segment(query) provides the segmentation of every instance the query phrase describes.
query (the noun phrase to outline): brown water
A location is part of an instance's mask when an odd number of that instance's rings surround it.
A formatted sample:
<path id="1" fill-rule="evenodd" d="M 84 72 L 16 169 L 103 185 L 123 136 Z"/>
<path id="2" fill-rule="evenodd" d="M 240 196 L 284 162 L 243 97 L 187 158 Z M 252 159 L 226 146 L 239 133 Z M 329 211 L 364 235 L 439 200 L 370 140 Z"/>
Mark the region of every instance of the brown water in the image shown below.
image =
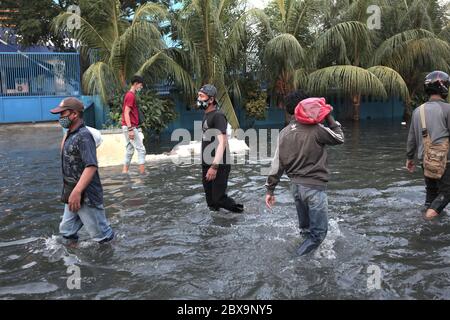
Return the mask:
<path id="1" fill-rule="evenodd" d="M 237 215 L 211 214 L 205 204 L 198 165 L 177 166 L 171 163 L 148 165 L 149 176 L 141 177 L 136 174 L 137 168 L 128 176 L 122 176 L 120 167 L 103 168 L 100 172 L 104 188 L 107 214 L 118 237 L 112 245 L 100 246 L 90 241 L 82 241 L 77 249 L 61 245 L 57 232 L 63 206 L 58 201 L 61 184 L 58 146 L 62 131 L 57 127 L 0 127 L 0 299 L 63 299 L 70 298 L 93 299 L 322 299 L 450 299 L 450 236 L 447 215 L 434 222 L 423 221 L 419 207 L 424 201 L 424 187 L 420 171 L 411 175 L 404 170 L 406 131 L 398 122 L 366 122 L 356 126 L 349 124 L 345 127 L 346 144 L 330 149 L 330 165 L 333 175 L 329 187 L 330 231 L 320 249 L 308 257 L 297 258 L 294 251 L 301 241 L 297 227 L 297 217 L 286 177 L 277 190 L 277 204 L 272 213 L 264 205 L 264 177 L 260 175 L 260 166 L 267 166 L 267 161 L 233 166 L 229 186 L 231 195 L 246 205 L 246 214 Z M 81 273 L 81 289 L 67 289 L 68 269 L 71 265 L 79 266 Z M 371 264 L 381 269 L 381 289 L 369 289 L 367 283 Z M 161 152 L 153 147 L 152 152 Z"/>

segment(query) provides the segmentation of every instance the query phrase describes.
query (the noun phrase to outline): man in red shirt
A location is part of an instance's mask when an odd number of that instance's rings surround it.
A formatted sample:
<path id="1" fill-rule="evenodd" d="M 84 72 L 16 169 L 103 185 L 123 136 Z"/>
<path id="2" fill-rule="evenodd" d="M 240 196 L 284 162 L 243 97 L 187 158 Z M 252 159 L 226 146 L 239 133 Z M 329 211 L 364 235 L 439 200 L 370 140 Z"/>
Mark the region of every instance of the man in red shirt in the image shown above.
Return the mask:
<path id="1" fill-rule="evenodd" d="M 136 102 L 136 92 L 139 92 L 143 87 L 143 78 L 139 76 L 133 76 L 131 83 L 131 89 L 125 94 L 122 111 L 122 127 L 126 141 L 126 148 L 125 161 L 122 173 L 128 173 L 129 168 L 135 149 L 138 153 L 138 158 L 139 170 L 141 174 L 145 174 L 145 160 L 146 150 L 143 141 L 142 129 L 138 127 L 140 126 L 139 111 Z"/>

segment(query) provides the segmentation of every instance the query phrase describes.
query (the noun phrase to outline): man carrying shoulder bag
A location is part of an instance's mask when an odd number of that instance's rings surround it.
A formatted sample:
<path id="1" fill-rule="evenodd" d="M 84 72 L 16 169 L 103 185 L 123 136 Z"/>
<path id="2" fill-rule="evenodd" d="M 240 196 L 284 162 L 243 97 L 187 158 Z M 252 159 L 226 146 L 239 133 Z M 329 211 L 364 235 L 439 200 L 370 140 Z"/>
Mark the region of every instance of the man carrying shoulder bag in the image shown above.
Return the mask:
<path id="1" fill-rule="evenodd" d="M 449 154 L 450 104 L 445 101 L 448 96 L 450 84 L 450 78 L 447 73 L 440 71 L 434 71 L 426 76 L 424 85 L 425 91 L 429 97 L 429 101 L 414 110 L 411 121 L 407 144 L 407 157 L 406 166 L 409 172 L 413 172 L 415 167 L 415 157 L 421 163 L 424 171 L 424 177 L 426 186 L 425 219 L 432 219 L 438 216 L 450 201 L 450 166 L 449 162 L 450 158 Z"/>

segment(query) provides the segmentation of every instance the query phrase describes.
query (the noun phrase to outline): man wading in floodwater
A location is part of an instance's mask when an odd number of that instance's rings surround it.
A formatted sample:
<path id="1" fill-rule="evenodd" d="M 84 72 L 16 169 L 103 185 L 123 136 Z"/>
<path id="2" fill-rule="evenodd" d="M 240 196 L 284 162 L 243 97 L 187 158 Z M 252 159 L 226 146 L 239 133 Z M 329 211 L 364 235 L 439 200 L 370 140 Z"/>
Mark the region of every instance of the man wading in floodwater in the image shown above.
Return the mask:
<path id="1" fill-rule="evenodd" d="M 114 233 L 106 217 L 103 202 L 103 190 L 99 176 L 95 142 L 93 136 L 84 124 L 83 119 L 84 106 L 80 100 L 71 97 L 62 100 L 59 106 L 50 111 L 54 114 L 60 114 L 59 122 L 62 127 L 68 130 L 63 144 L 61 157 L 62 161 L 63 189 L 61 200 L 65 204 L 63 217 L 60 226 L 60 234 L 71 242 L 76 242 L 78 238 L 78 232 L 84 225 L 91 238 L 100 243 L 104 243 L 113 239 Z"/>
<path id="2" fill-rule="evenodd" d="M 409 172 L 413 172 L 415 168 L 414 157 L 418 159 L 424 169 L 424 177 L 426 186 L 425 219 L 432 219 L 440 214 L 450 201 L 450 165 L 448 161 L 450 157 L 448 150 L 450 122 L 450 104 L 446 103 L 444 99 L 448 96 L 450 81 L 449 75 L 441 71 L 434 71 L 426 76 L 424 86 L 425 91 L 429 97 L 429 101 L 414 110 L 411 121 L 407 144 L 407 157 L 406 166 Z M 424 142 L 433 144 L 431 151 L 428 145 L 425 149 Z M 441 153 L 442 157 L 435 157 Z"/>
<path id="3" fill-rule="evenodd" d="M 295 116 L 287 126 L 279 133 L 278 144 L 272 164 L 271 170 L 266 183 L 267 192 L 266 197 L 266 204 L 270 209 L 275 203 L 274 190 L 285 171 L 292 182 L 292 189 L 297 211 L 301 233 L 306 239 L 297 250 L 297 255 L 304 255 L 317 248 L 326 236 L 328 228 L 328 220 L 327 216 L 328 206 L 326 187 L 329 178 L 328 157 L 325 146 L 342 144 L 345 140 L 340 124 L 334 120 L 331 114 L 332 107 L 326 104 L 324 98 L 311 98 L 299 101 L 303 94 L 293 93 L 287 96 L 286 111 L 292 113 L 295 106 Z M 328 128 L 323 125 L 324 119 L 328 124 Z"/>
<path id="4" fill-rule="evenodd" d="M 203 134 L 202 139 L 202 150 L 201 154 L 202 164 L 202 180 L 208 206 L 210 210 L 217 211 L 221 208 L 234 212 L 243 212 L 243 204 L 238 204 L 230 197 L 226 193 L 231 166 L 228 162 L 230 158 L 228 147 L 227 132 L 227 121 L 225 115 L 215 107 L 218 105 L 216 98 L 217 90 L 212 84 L 206 84 L 198 91 L 197 107 L 205 111 L 202 127 Z"/>
<path id="5" fill-rule="evenodd" d="M 126 143 L 125 160 L 122 173 L 128 173 L 130 164 L 135 150 L 137 150 L 138 156 L 139 172 L 144 175 L 145 172 L 145 162 L 146 150 L 143 141 L 142 129 L 139 127 L 141 123 L 142 119 L 140 119 L 140 112 L 136 102 L 136 92 L 140 92 L 143 87 L 143 78 L 139 76 L 134 76 L 131 81 L 131 88 L 125 95 L 122 110 L 122 128 L 125 138 Z"/>

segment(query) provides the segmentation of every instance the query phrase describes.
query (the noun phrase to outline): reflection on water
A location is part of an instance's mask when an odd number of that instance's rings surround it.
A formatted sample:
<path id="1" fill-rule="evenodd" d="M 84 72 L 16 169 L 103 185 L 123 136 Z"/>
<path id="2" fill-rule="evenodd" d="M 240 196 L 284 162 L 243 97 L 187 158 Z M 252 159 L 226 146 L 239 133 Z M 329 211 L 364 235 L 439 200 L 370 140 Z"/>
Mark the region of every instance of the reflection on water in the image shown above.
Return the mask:
<path id="1" fill-rule="evenodd" d="M 424 188 L 420 172 L 410 175 L 404 170 L 406 130 L 396 123 L 362 122 L 355 130 L 351 122 L 345 126 L 346 145 L 329 149 L 332 180 L 329 185 L 330 231 L 320 249 L 308 257 L 297 258 L 294 251 L 301 241 L 297 226 L 296 214 L 287 178 L 283 179 L 277 193 L 277 206 L 269 212 L 263 204 L 265 177 L 260 175 L 261 166 L 267 166 L 267 162 L 238 165 L 232 168 L 230 183 L 230 195 L 246 205 L 246 215 L 210 213 L 204 201 L 199 167 L 191 165 L 176 166 L 171 163 L 148 165 L 149 176 L 141 177 L 135 172 L 123 177 L 120 166 L 100 169 L 105 192 L 107 214 L 117 234 L 117 239 L 110 245 L 101 246 L 88 240 L 81 242 L 77 248 L 63 247 L 57 234 L 62 208 L 58 200 L 61 182 L 58 149 L 61 132 L 58 127 L 40 128 L 25 127 L 15 130 L 0 129 L 0 299 L 30 298 L 35 299 L 55 298 L 108 299 L 168 299 L 177 298 L 226 299 L 326 299 L 364 298 L 387 299 L 450 299 L 450 238 L 447 215 L 434 222 L 426 222 L 421 218 L 420 206 L 424 200 Z M 67 267 L 75 264 L 81 269 L 81 290 L 68 290 L 67 285 Z M 381 289 L 368 290 L 369 265 L 381 268 Z"/>

